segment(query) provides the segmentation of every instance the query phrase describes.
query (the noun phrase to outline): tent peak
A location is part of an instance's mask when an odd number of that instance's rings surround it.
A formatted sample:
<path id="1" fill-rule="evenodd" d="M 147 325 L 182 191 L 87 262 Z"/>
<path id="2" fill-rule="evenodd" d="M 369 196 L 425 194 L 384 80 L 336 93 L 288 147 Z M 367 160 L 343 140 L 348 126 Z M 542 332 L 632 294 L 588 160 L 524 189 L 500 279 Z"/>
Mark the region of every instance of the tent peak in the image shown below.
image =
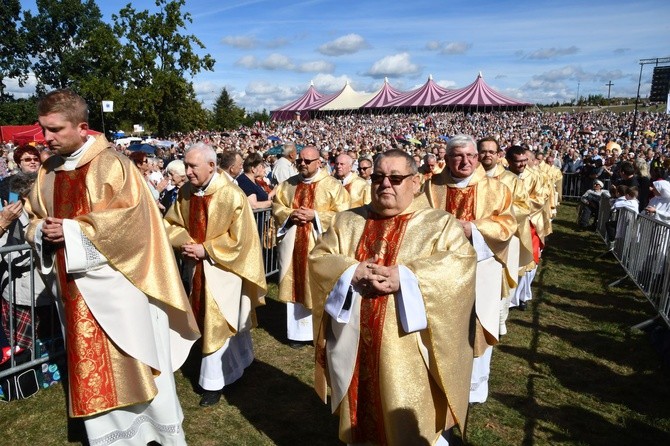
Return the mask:
<path id="1" fill-rule="evenodd" d="M 428 80 L 432 80 L 433 79 L 432 74 L 429 74 Z"/>
<path id="2" fill-rule="evenodd" d="M 479 71 L 478 78 L 483 78 L 483 75 L 481 71 Z"/>

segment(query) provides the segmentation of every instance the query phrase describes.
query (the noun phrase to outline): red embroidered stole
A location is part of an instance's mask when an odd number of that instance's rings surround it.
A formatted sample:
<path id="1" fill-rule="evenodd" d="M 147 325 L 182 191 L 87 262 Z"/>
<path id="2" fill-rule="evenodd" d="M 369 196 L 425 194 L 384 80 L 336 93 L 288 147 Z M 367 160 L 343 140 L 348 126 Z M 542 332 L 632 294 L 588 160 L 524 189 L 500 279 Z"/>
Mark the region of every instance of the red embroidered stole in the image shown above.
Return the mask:
<path id="1" fill-rule="evenodd" d="M 292 258 L 293 276 L 293 302 L 300 303 L 304 303 L 305 290 L 307 277 L 307 259 L 309 252 L 309 242 L 313 224 L 310 222 L 296 227 L 296 235 Z M 306 184 L 301 182 L 297 185 L 292 205 L 293 210 L 302 207 L 314 209 L 316 182 Z"/>
<path id="2" fill-rule="evenodd" d="M 205 241 L 208 217 L 207 211 L 212 195 L 204 196 L 191 195 L 189 202 L 189 213 L 188 230 L 189 234 L 197 244 L 201 244 Z M 205 302 L 205 285 L 204 270 L 202 261 L 196 262 L 190 295 L 190 300 L 194 315 L 201 331 L 204 332 Z"/>
<path id="3" fill-rule="evenodd" d="M 351 383 L 348 390 L 348 395 L 353 444 L 369 442 L 381 445 L 386 444 L 384 420 L 380 392 L 379 361 L 386 308 L 389 295 L 362 299 L 360 311 L 360 336 L 356 363 Z M 381 218 L 371 213 L 367 221 L 356 251 L 356 259 L 360 261 L 372 258 L 377 253 L 380 257 L 378 263 L 387 266 L 395 265 L 399 249 L 409 220 L 413 214 L 406 214 L 388 218 Z"/>
<path id="4" fill-rule="evenodd" d="M 446 205 L 445 210 L 453 215 L 460 220 L 470 221 L 475 220 L 476 194 L 476 185 L 474 184 L 463 188 L 447 187 Z"/>
<path id="5" fill-rule="evenodd" d="M 147 401 L 154 397 L 156 392 L 150 368 L 122 352 L 108 337 L 92 314 L 76 284 L 73 275 L 66 273 L 65 247 L 62 243 L 55 251 L 58 280 L 61 292 L 61 298 L 65 309 L 67 357 L 69 375 L 70 412 L 73 417 L 89 416 L 116 408 Z M 73 171 L 57 171 L 54 183 L 53 204 L 55 217 L 71 219 L 91 212 L 86 189 L 85 180 L 90 163 Z"/>

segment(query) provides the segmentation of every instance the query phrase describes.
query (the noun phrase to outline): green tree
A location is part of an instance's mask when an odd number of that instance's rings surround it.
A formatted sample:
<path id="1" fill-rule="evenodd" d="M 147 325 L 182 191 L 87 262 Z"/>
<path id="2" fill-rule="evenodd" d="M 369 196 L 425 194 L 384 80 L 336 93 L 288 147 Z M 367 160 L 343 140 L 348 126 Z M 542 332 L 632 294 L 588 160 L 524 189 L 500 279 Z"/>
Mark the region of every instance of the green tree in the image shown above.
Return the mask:
<path id="1" fill-rule="evenodd" d="M 192 22 L 190 14 L 181 12 L 185 0 L 156 0 L 157 13 L 151 13 L 147 10 L 137 11 L 129 4 L 112 17 L 114 22 L 114 31 L 117 37 L 125 42 L 122 52 L 122 58 L 127 78 L 127 87 L 124 97 L 134 102 L 128 105 L 128 117 L 141 122 L 147 127 L 155 129 L 159 135 L 166 135 L 174 131 L 187 130 L 184 123 L 190 123 L 193 117 L 194 99 L 192 84 L 184 79 L 185 74 L 192 76 L 203 70 L 213 70 L 215 61 L 209 54 L 199 55 L 197 50 L 205 47 L 196 36 L 184 34 L 185 25 Z"/>
<path id="2" fill-rule="evenodd" d="M 37 98 L 34 96 L 27 99 L 21 99 L 7 98 L 3 101 L 0 101 L 0 125 L 18 125 L 31 124 L 36 121 L 37 113 Z"/>
<path id="3" fill-rule="evenodd" d="M 237 128 L 243 121 L 245 113 L 244 109 L 238 107 L 233 99 L 228 92 L 226 88 L 223 88 L 214 105 L 212 120 L 212 127 L 216 130 L 231 130 Z"/>
<path id="4" fill-rule="evenodd" d="M 0 101 L 6 98 L 5 87 L 6 89 L 5 79 L 12 78 L 17 79 L 20 86 L 23 87 L 28 75 L 29 63 L 25 35 L 25 31 L 22 26 L 20 18 L 21 10 L 20 0 L 3 0 L 0 9 Z"/>
<path id="5" fill-rule="evenodd" d="M 253 112 L 245 117 L 243 123 L 245 126 L 250 127 L 254 126 L 256 122 L 267 123 L 270 121 L 270 116 L 265 108 L 260 112 Z"/>

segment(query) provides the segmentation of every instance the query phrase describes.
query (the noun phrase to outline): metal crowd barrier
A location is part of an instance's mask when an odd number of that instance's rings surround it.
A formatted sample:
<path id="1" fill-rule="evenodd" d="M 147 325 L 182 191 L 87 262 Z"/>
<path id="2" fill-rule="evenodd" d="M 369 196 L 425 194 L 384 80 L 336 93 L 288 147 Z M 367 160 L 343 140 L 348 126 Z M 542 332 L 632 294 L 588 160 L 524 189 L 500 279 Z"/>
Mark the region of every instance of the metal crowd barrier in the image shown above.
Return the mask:
<path id="1" fill-rule="evenodd" d="M 563 173 L 562 190 L 562 198 L 568 201 L 574 201 L 579 199 L 587 190 L 592 188 L 592 180 L 588 179 L 589 184 L 584 183 L 584 177 L 579 173 Z M 609 190 L 610 180 L 606 179 L 607 180 L 601 180 L 604 184 L 603 190 Z"/>
<path id="2" fill-rule="evenodd" d="M 30 271 L 30 289 L 31 299 L 30 314 L 32 331 L 31 338 L 30 359 L 17 365 L 15 351 L 16 345 L 14 300 L 11 298 L 7 301 L 9 305 L 8 320 L 1 321 L 3 331 L 5 323 L 9 325 L 9 360 L 3 367 L 8 364 L 8 368 L 0 371 L 0 379 L 48 362 L 52 362 L 58 357 L 63 355 L 64 351 L 56 351 L 56 343 L 52 342 L 46 352 L 38 351 L 38 345 L 45 345 L 38 343 L 35 321 L 35 294 L 34 289 L 35 273 L 33 252 L 29 244 L 10 246 L 0 247 L 0 255 L 2 259 L 2 272 L 3 286 L 8 288 L 9 296 L 14 296 L 14 280 L 11 280 L 17 268 L 15 264 L 18 257 L 23 257 L 21 269 Z M 55 339 L 61 336 L 60 329 L 60 323 L 54 309 L 51 313 L 50 325 L 53 330 L 48 338 Z M 28 264 L 23 266 L 23 260 L 27 260 Z M 5 278 L 5 267 L 8 272 Z"/>
<path id="3" fill-rule="evenodd" d="M 29 244 L 18 245 L 0 248 L 0 254 L 3 258 L 2 267 L 8 269 L 8 278 L 13 277 L 15 268 L 13 264 L 17 256 L 25 256 L 30 263 L 22 268 L 29 269 L 30 274 L 32 302 L 30 311 L 32 331 L 32 347 L 30 353 L 30 360 L 17 365 L 14 351 L 16 346 L 15 337 L 14 302 L 9 300 L 9 320 L 1 322 L 9 325 L 9 337 L 10 357 L 8 361 L 9 367 L 0 371 L 0 379 L 48 362 L 53 362 L 57 357 L 62 355 L 63 351 L 48 350 L 48 355 L 41 357 L 42 352 L 38 352 L 36 346 L 38 345 L 35 330 L 35 298 L 34 287 L 35 273 L 33 252 Z M 279 272 L 274 222 L 270 208 L 254 210 L 254 215 L 260 239 L 266 278 Z M 9 295 L 14 296 L 13 289 L 14 285 L 13 280 L 8 280 L 4 285 L 9 287 Z M 56 322 L 51 321 L 51 326 L 59 329 L 60 327 L 57 317 L 52 314 L 52 320 L 55 316 Z M 59 336 L 52 334 L 52 339 Z"/>
<path id="4" fill-rule="evenodd" d="M 626 278 L 630 278 L 649 301 L 662 319 L 670 327 L 670 252 L 668 248 L 670 243 L 670 224 L 660 221 L 649 215 L 637 213 L 629 209 L 622 208 L 611 211 L 609 200 L 601 199 L 599 216 L 598 231 L 610 248 L 610 250 L 626 272 L 626 276 L 609 285 L 614 286 Z M 641 327 L 649 323 L 646 322 L 637 326 Z"/>

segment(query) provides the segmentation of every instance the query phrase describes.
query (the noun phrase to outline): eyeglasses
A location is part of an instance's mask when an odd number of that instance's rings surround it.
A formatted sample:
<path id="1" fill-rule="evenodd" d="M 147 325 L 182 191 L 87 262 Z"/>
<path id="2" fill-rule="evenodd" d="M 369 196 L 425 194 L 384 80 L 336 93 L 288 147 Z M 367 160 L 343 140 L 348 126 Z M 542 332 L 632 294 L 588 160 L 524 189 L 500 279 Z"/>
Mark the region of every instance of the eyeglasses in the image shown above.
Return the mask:
<path id="1" fill-rule="evenodd" d="M 476 154 L 455 154 L 457 155 L 452 154 L 448 155 L 449 157 L 450 158 L 455 159 L 461 161 L 466 159 L 471 160 L 477 159 L 478 155 L 478 154 L 474 153 Z"/>
<path id="2" fill-rule="evenodd" d="M 384 181 L 384 179 L 388 179 L 391 185 L 396 186 L 401 184 L 405 179 L 413 176 L 415 174 L 399 175 L 386 175 L 377 173 L 373 173 L 370 177 L 372 184 L 382 184 Z"/>
<path id="3" fill-rule="evenodd" d="M 366 166 L 368 167 L 361 166 L 359 168 L 358 166 L 358 171 L 364 171 L 372 168 L 372 166 Z"/>
<path id="4" fill-rule="evenodd" d="M 313 162 L 318 160 L 318 158 L 316 159 L 311 159 L 297 158 L 295 162 L 296 164 L 300 164 L 305 163 L 303 164 L 309 165 Z"/>
<path id="5" fill-rule="evenodd" d="M 38 162 L 41 160 L 37 157 L 26 157 L 19 160 L 22 162 Z"/>

